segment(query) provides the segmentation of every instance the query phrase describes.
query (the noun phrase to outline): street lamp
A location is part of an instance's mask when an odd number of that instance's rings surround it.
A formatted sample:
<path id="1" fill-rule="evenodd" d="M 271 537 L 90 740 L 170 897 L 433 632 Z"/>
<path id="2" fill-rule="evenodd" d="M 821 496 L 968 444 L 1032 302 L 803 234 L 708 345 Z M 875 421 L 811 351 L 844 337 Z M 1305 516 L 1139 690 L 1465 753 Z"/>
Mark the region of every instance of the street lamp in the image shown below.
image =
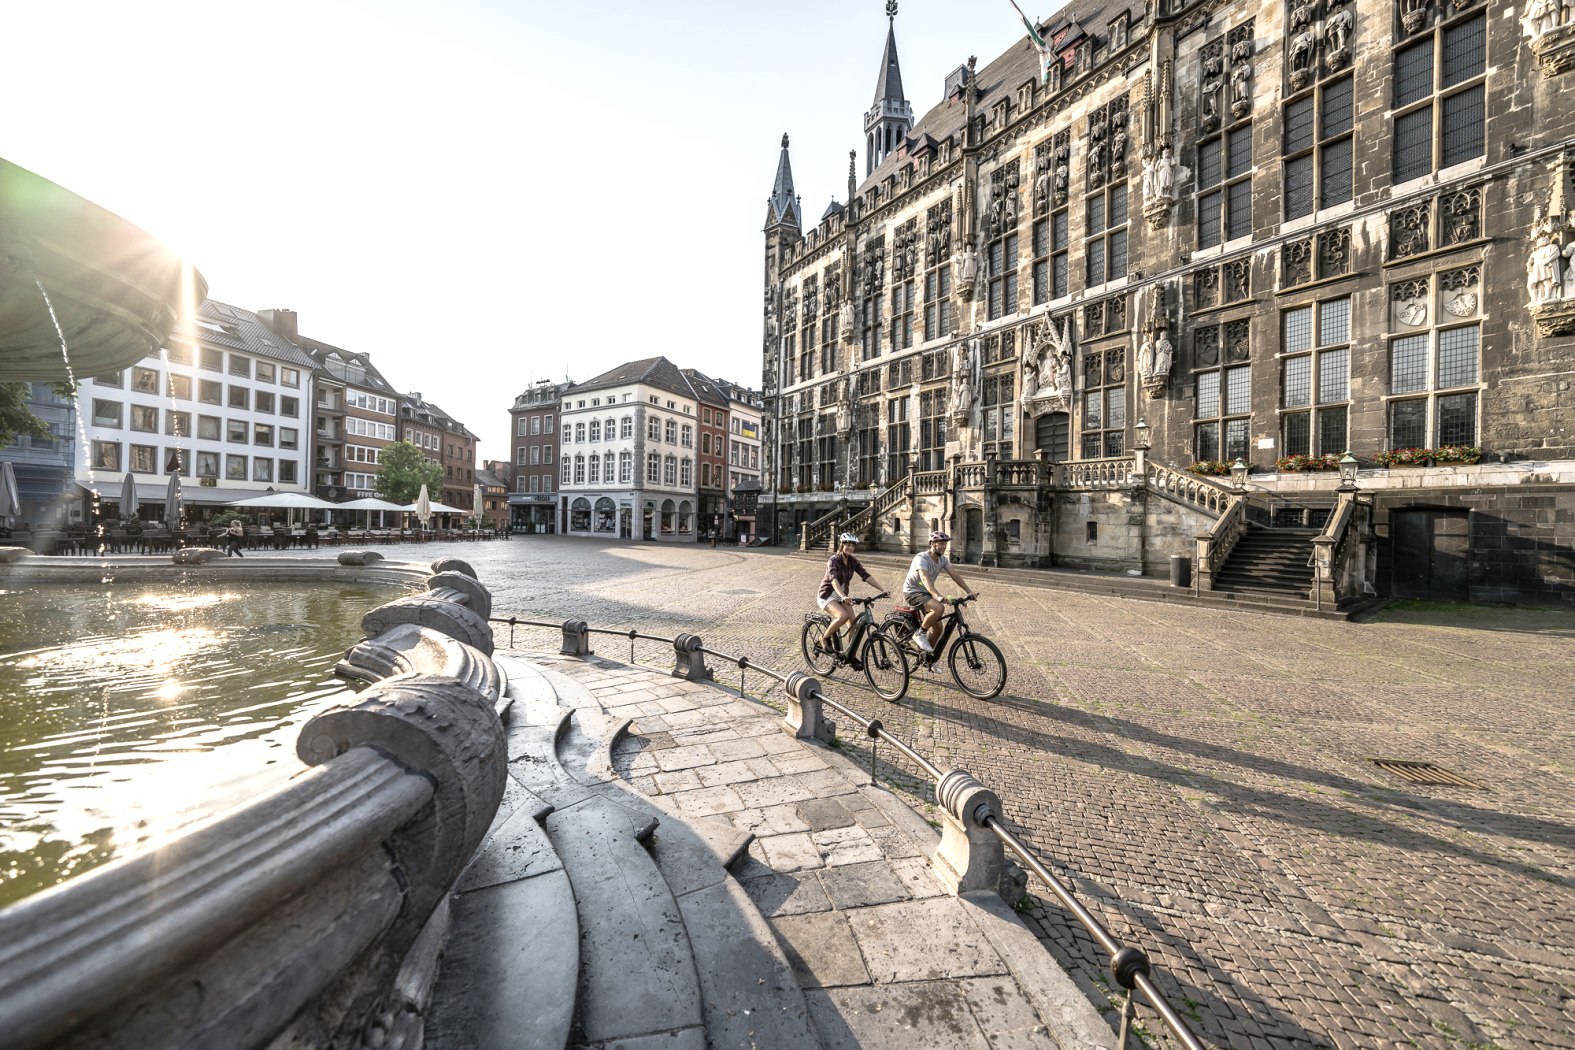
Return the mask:
<path id="1" fill-rule="evenodd" d="M 1242 458 L 1238 457 L 1229 469 L 1232 480 L 1238 490 L 1245 491 L 1248 472 L 1249 468 Z"/>
<path id="2" fill-rule="evenodd" d="M 1150 427 L 1146 422 L 1146 418 L 1140 417 L 1134 428 L 1134 450 L 1150 450 Z"/>
<path id="3" fill-rule="evenodd" d="M 1356 478 L 1357 480 L 1358 461 L 1347 451 L 1339 461 L 1340 491 L 1353 492 L 1357 490 Z"/>

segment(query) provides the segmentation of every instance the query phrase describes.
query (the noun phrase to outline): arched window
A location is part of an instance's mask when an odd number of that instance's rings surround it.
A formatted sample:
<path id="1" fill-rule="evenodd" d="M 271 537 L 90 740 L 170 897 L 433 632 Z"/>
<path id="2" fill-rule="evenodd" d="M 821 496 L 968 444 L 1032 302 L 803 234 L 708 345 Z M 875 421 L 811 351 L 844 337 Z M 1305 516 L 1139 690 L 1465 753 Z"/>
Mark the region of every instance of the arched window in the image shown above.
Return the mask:
<path id="1" fill-rule="evenodd" d="M 588 441 L 596 442 L 601 439 L 601 421 L 592 419 L 589 423 Z"/>
<path id="2" fill-rule="evenodd" d="M 678 508 L 678 531 L 682 534 L 692 534 L 694 530 L 693 508 L 689 501 L 682 501 Z"/>
<path id="3" fill-rule="evenodd" d="M 613 533 L 616 529 L 616 507 L 610 498 L 604 497 L 596 501 L 594 517 L 594 531 L 601 533 Z"/>
<path id="4" fill-rule="evenodd" d="M 691 425 L 686 424 L 682 427 L 681 436 L 681 443 L 683 447 L 689 448 L 693 447 L 693 429 Z"/>
<path id="5" fill-rule="evenodd" d="M 604 421 L 603 428 L 604 439 L 609 441 L 613 440 L 616 432 L 615 426 L 616 426 L 614 418 L 609 417 Z"/>
<path id="6" fill-rule="evenodd" d="M 581 484 L 585 483 L 585 457 L 577 454 L 574 458 L 574 470 L 573 479 L 575 484 Z"/>
<path id="7" fill-rule="evenodd" d="M 567 484 L 571 483 L 572 478 L 571 474 L 572 470 L 572 464 L 570 458 L 566 457 L 562 461 L 562 475 L 561 480 L 563 484 Z"/>
<path id="8" fill-rule="evenodd" d="M 686 457 L 681 461 L 680 468 L 680 475 L 679 484 L 684 487 L 690 487 L 693 483 L 693 464 L 690 458 Z"/>
<path id="9" fill-rule="evenodd" d="M 661 461 L 660 453 L 648 453 L 647 476 L 647 482 L 652 483 L 656 483 L 660 481 Z"/>
<path id="10" fill-rule="evenodd" d="M 622 417 L 620 431 L 620 437 L 624 439 L 628 439 L 632 438 L 633 432 L 633 416 L 627 416 Z"/>
<path id="11" fill-rule="evenodd" d="M 672 455 L 668 455 L 664 460 L 663 483 L 669 486 L 677 485 L 677 458 Z"/>
<path id="12" fill-rule="evenodd" d="M 623 451 L 619 453 L 619 484 L 629 484 L 632 480 L 632 453 L 629 451 Z"/>
<path id="13" fill-rule="evenodd" d="M 603 475 L 604 483 L 609 485 L 614 483 L 616 458 L 613 452 L 606 452 L 603 457 Z"/>
<path id="14" fill-rule="evenodd" d="M 676 421 L 670 419 L 665 421 L 665 439 L 667 443 L 677 443 L 677 425 Z"/>
<path id="15" fill-rule="evenodd" d="M 594 485 L 600 483 L 600 457 L 594 453 L 589 456 L 589 469 L 588 482 Z"/>
<path id="16" fill-rule="evenodd" d="M 662 534 L 673 534 L 677 527 L 677 516 L 674 503 L 671 499 L 663 501 L 661 508 L 661 522 L 660 526 Z"/>
<path id="17" fill-rule="evenodd" d="M 591 528 L 591 506 L 589 500 L 583 497 L 574 500 L 571 505 L 570 520 L 570 530 L 576 532 L 589 532 Z"/>
<path id="18" fill-rule="evenodd" d="M 574 442 L 579 443 L 586 441 L 586 432 L 584 422 L 575 423 L 574 434 Z"/>
<path id="19" fill-rule="evenodd" d="M 709 455 L 711 451 L 711 435 L 707 432 L 702 432 L 701 439 L 701 453 Z"/>

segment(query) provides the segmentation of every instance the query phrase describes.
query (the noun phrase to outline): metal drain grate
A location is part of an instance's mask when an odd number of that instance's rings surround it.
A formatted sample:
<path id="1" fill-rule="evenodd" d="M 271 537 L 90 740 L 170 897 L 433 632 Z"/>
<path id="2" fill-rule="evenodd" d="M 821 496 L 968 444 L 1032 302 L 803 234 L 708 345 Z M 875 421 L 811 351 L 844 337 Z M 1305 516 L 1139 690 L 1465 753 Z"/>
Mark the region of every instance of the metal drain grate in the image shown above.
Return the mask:
<path id="1" fill-rule="evenodd" d="M 1420 785 L 1461 787 L 1480 790 L 1482 786 L 1455 773 L 1430 762 L 1399 760 L 1373 759 L 1372 762 L 1380 769 L 1406 781 Z"/>

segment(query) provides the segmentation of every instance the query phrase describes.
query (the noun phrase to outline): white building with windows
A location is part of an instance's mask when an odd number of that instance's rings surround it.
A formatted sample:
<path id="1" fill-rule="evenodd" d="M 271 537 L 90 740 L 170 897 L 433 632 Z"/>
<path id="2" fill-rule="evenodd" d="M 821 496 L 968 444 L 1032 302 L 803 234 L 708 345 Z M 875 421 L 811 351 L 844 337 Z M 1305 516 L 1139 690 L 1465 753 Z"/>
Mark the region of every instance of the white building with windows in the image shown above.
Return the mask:
<path id="1" fill-rule="evenodd" d="M 161 514 L 169 473 L 179 472 L 186 506 L 216 505 L 274 490 L 305 489 L 311 477 L 309 427 L 314 362 L 297 347 L 271 330 L 255 313 L 209 299 L 201 304 L 192 338 L 183 333 L 172 336 L 165 351 L 123 371 L 83 381 L 80 394 L 88 453 L 77 465 L 77 482 L 85 492 L 98 491 L 100 504 L 118 501 L 126 471 L 137 476 L 139 502 L 153 519 Z M 69 512 L 74 520 L 93 513 L 90 496 Z M 128 508 L 118 508 L 121 517 L 133 517 Z"/>
<path id="2" fill-rule="evenodd" d="M 695 538 L 697 501 L 695 465 L 698 398 L 681 372 L 663 357 L 631 362 L 564 391 L 561 402 L 559 464 L 559 505 L 562 530 L 573 535 L 693 542 Z"/>

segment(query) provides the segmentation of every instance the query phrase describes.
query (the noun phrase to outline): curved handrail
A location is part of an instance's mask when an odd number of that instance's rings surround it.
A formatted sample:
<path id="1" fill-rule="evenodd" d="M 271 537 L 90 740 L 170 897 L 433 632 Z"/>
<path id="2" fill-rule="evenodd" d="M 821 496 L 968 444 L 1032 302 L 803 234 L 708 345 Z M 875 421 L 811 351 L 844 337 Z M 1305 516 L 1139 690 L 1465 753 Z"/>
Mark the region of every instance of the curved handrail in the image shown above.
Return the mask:
<path id="1" fill-rule="evenodd" d="M 1237 495 L 1231 488 L 1210 478 L 1175 470 L 1149 459 L 1146 464 L 1145 479 L 1151 489 L 1178 502 L 1182 502 L 1217 517 L 1225 512 L 1231 499 Z"/>
<path id="2" fill-rule="evenodd" d="M 1185 1050 L 1206 1050 L 1205 1046 L 1149 978 L 1150 962 L 1143 950 L 1123 944 L 1074 895 L 994 814 L 984 817 L 984 825 L 1041 881 L 1111 957 L 1110 969 L 1118 985 L 1127 991 L 1129 997 L 1124 1008 L 1122 1036 L 1124 1042 L 1133 991 L 1140 992 Z M 873 778 L 877 744 L 884 741 L 938 783 L 947 774 L 902 740 L 888 732 L 878 718 L 867 718 L 843 703 L 827 695 L 816 680 L 812 693 L 819 702 L 839 712 L 860 727 L 871 742 L 871 773 Z M 695 644 L 691 650 L 735 664 L 741 671 L 752 670 L 777 682 L 792 696 L 791 687 L 795 675 L 785 675 L 742 656 Z M 637 628 L 619 630 L 580 625 L 584 632 L 629 638 L 632 663 L 635 640 L 655 641 L 679 646 L 687 636 L 669 637 L 641 633 Z M 495 617 L 491 622 L 556 629 L 567 626 L 563 623 Z"/>

